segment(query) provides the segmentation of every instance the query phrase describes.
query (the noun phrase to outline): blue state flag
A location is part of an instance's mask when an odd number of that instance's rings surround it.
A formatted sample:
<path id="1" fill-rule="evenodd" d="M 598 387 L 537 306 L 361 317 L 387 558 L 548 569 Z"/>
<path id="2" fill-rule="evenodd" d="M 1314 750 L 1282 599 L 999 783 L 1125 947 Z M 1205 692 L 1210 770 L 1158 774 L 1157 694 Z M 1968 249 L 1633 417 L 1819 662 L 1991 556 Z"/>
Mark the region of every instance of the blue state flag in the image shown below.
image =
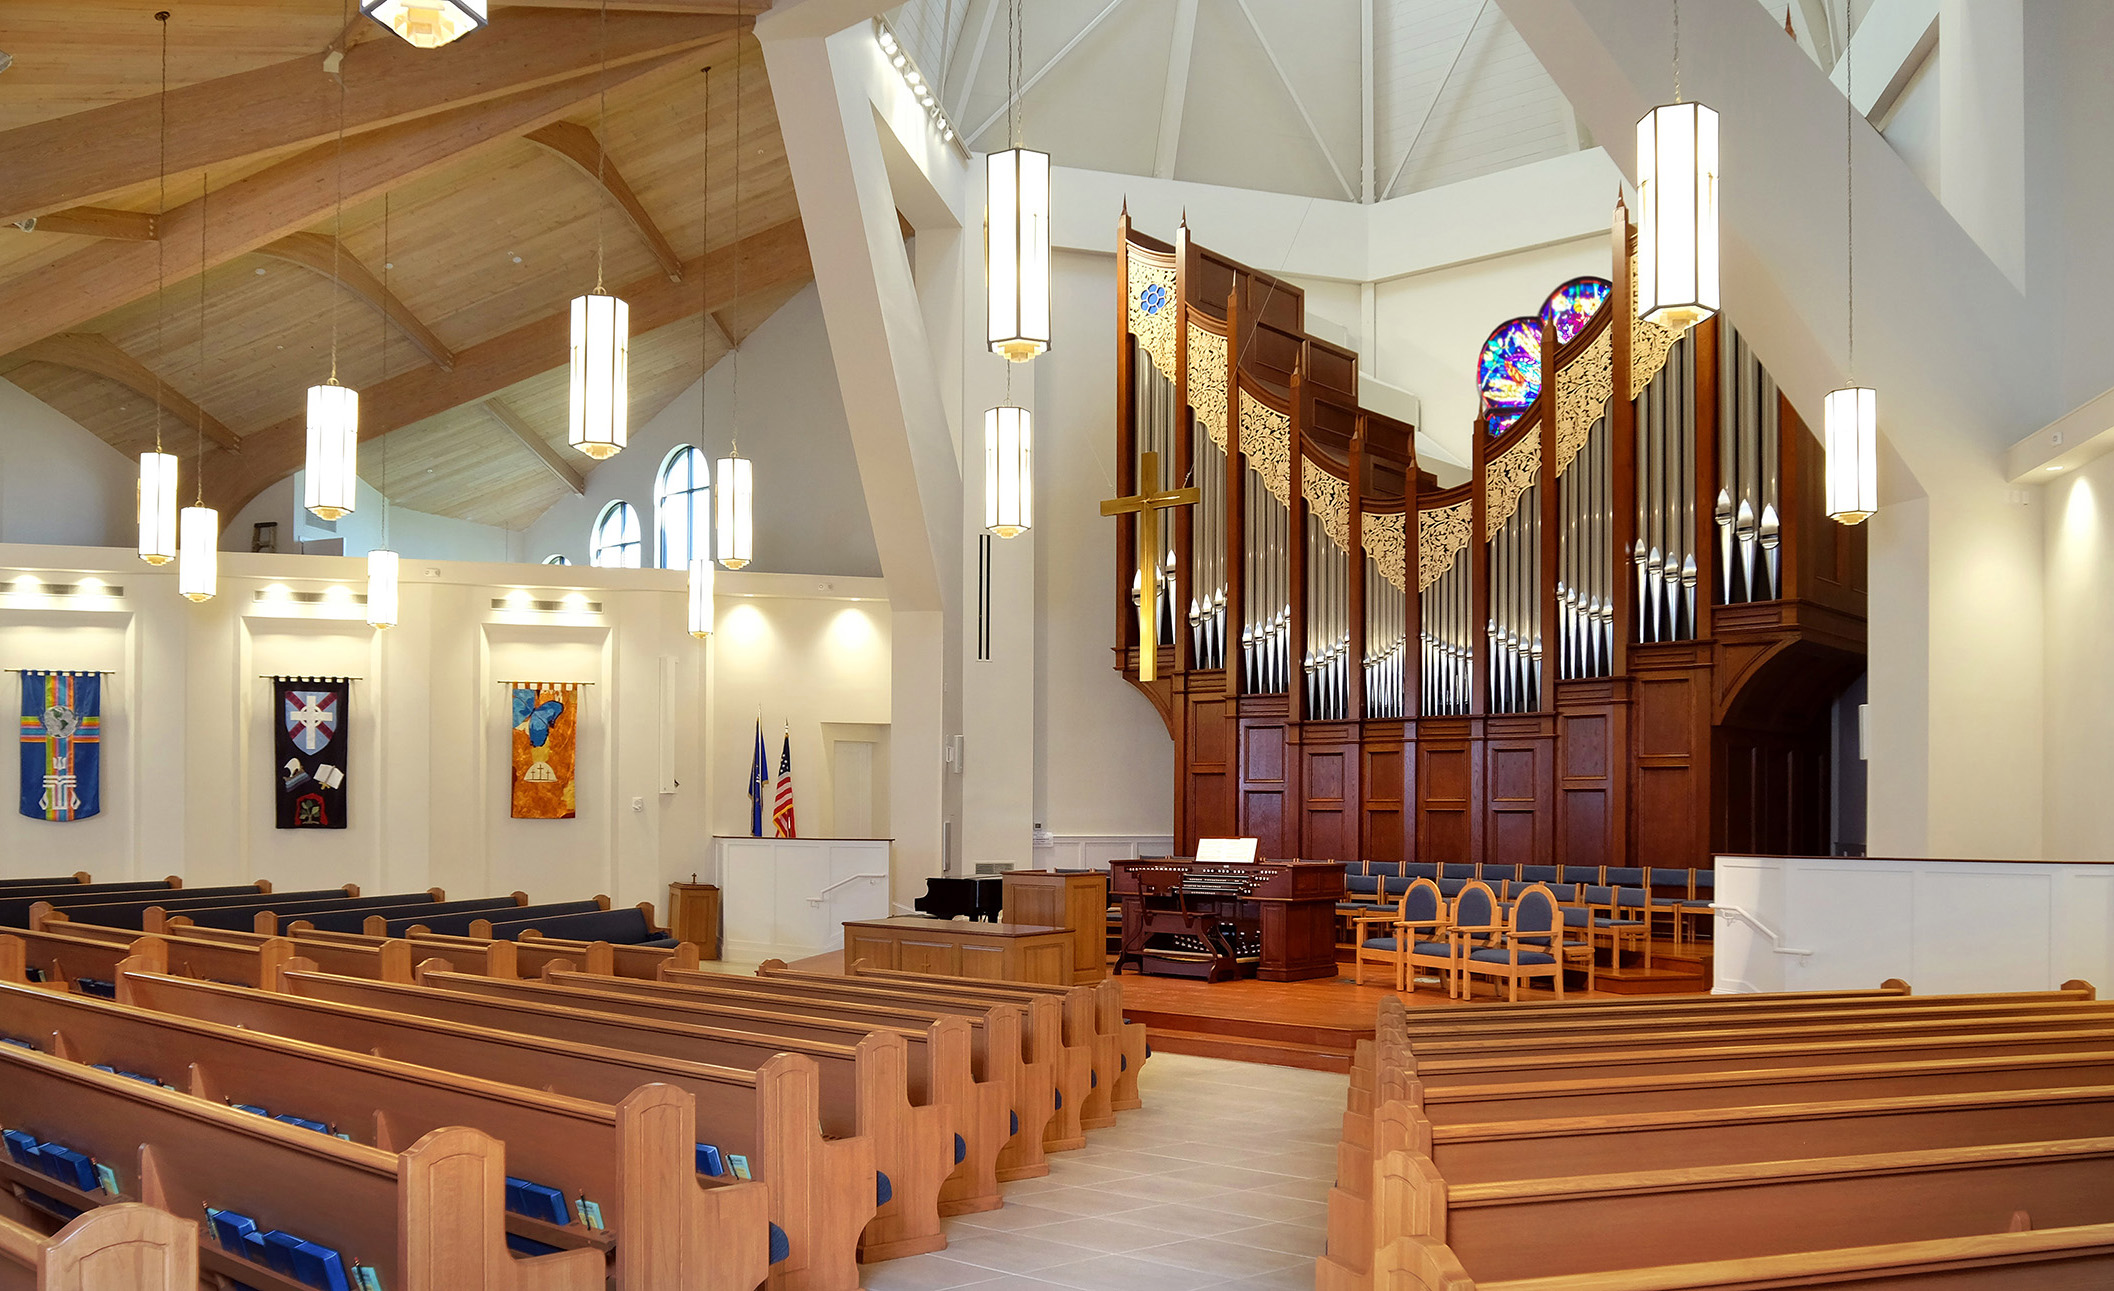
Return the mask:
<path id="1" fill-rule="evenodd" d="M 766 750 L 759 717 L 756 727 L 754 750 L 748 788 L 748 793 L 751 800 L 751 836 L 763 837 L 764 800 L 769 791 L 770 783 Z"/>

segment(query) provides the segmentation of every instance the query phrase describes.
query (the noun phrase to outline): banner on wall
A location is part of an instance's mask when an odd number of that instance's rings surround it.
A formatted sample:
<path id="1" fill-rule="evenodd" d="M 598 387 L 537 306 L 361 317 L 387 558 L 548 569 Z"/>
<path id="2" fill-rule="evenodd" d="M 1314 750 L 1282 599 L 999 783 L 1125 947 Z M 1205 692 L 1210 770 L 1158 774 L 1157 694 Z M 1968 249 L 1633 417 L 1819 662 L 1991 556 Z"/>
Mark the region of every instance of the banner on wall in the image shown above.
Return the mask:
<path id="1" fill-rule="evenodd" d="M 579 683 L 510 682 L 512 698 L 512 817 L 516 819 L 571 819 L 575 817 L 575 769 Z"/>
<path id="2" fill-rule="evenodd" d="M 349 677 L 274 677 L 276 827 L 282 829 L 344 829 L 347 824 L 346 766 L 349 735 Z"/>
<path id="3" fill-rule="evenodd" d="M 22 671 L 20 811 L 25 817 L 55 822 L 70 822 L 96 816 L 100 808 L 100 673 L 38 670 Z"/>

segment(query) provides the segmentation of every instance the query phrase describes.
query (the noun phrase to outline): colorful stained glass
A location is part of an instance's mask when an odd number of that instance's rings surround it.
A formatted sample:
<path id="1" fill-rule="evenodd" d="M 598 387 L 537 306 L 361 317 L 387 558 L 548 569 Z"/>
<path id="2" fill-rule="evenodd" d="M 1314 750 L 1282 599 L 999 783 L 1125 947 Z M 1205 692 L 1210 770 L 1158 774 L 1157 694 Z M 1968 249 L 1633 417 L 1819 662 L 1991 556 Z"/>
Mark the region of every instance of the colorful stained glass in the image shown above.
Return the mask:
<path id="1" fill-rule="evenodd" d="M 1507 427 L 1539 396 L 1541 382 L 1540 323 L 1532 318 L 1517 318 L 1502 324 L 1490 335 L 1482 350 L 1479 365 L 1479 386 L 1484 407 L 1490 418 L 1492 433 L 1500 431 L 1499 414 L 1504 412 L 1503 425 Z"/>
<path id="2" fill-rule="evenodd" d="M 1139 302 L 1141 310 L 1148 315 L 1155 315 L 1168 304 L 1169 294 L 1163 283 L 1150 283 L 1141 290 Z"/>
<path id="3" fill-rule="evenodd" d="M 1567 344 L 1583 331 L 1611 292 L 1612 286 L 1607 280 L 1591 277 L 1581 277 L 1567 282 L 1554 291 L 1542 307 L 1540 318 L 1554 324 L 1558 344 Z"/>
<path id="4" fill-rule="evenodd" d="M 1506 409 L 1490 408 L 1486 415 L 1487 432 L 1493 437 L 1502 435 L 1512 427 L 1523 414 L 1524 409 Z"/>

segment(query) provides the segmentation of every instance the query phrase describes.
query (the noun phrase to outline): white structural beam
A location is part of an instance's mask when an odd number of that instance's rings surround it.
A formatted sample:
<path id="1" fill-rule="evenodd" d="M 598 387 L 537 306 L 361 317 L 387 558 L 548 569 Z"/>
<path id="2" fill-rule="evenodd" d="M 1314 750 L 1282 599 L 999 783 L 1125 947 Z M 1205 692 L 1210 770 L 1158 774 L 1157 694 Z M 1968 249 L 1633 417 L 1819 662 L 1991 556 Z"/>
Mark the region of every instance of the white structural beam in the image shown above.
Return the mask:
<path id="1" fill-rule="evenodd" d="M 1360 200 L 1368 204 L 1376 200 L 1375 150 L 1376 146 L 1375 23 L 1374 0 L 1360 0 L 1361 96 L 1361 167 Z"/>
<path id="2" fill-rule="evenodd" d="M 1272 44 L 1264 35 L 1247 0 L 1237 0 L 1240 10 L 1266 56 L 1286 93 L 1314 141 L 1316 147 L 1348 199 L 1358 201 L 1358 190 L 1352 186 L 1334 156 L 1319 128 L 1281 63 Z"/>
<path id="3" fill-rule="evenodd" d="M 1400 161 L 1380 195 L 1382 199 L 1391 195 L 1398 184 L 1419 141 L 1476 31 L 1488 6 L 1489 0 L 1481 0 L 1476 12 L 1456 45 L 1447 67 L 1435 87 L 1405 147 Z"/>
<path id="4" fill-rule="evenodd" d="M 1025 79 L 1019 88 L 1020 95 L 1024 97 L 1095 31 L 1126 0 L 1108 0 L 1104 7 L 1036 71 Z M 981 136 L 1007 115 L 1007 104 L 1001 103 L 1000 107 L 973 128 L 963 133 L 964 142 L 973 147 Z"/>
<path id="5" fill-rule="evenodd" d="M 995 20 L 1006 0 L 985 0 L 985 6 L 974 50 L 960 82 L 952 87 L 950 115 L 957 119 L 966 109 L 969 98 L 973 92 L 995 25 Z"/>
<path id="6" fill-rule="evenodd" d="M 1198 0 L 1177 0 L 1176 10 L 1155 152 L 1154 176 L 1164 179 L 1172 178 L 1175 170 L 1186 100 L 1186 92 L 1192 59 Z"/>

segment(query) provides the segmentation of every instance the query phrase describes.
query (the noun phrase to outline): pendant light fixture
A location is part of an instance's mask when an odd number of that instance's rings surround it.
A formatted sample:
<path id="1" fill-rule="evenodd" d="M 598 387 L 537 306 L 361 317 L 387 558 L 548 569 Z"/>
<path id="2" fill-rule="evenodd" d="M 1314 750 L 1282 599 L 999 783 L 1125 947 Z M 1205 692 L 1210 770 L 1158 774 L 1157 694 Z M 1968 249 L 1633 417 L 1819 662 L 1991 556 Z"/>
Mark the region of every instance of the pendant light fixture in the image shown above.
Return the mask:
<path id="1" fill-rule="evenodd" d="M 1032 412 L 1009 403 L 987 410 L 985 429 L 985 527 L 1000 538 L 1012 538 L 1032 528 Z"/>
<path id="2" fill-rule="evenodd" d="M 617 455 L 628 443 L 628 303 L 604 291 L 603 201 L 596 204 L 597 275 L 594 291 L 571 301 L 570 404 L 568 442 L 573 448 L 598 462 Z M 598 187 L 603 185 L 606 153 L 606 87 L 599 94 L 596 165 Z M 602 62 L 607 71 L 607 0 L 603 0 L 601 18 Z"/>
<path id="3" fill-rule="evenodd" d="M 1709 106 L 1681 101 L 1679 28 L 1680 0 L 1673 0 L 1673 103 L 1653 108 L 1637 124 L 1637 158 L 1639 209 L 1636 273 L 1639 315 L 1645 320 L 1680 332 L 1715 314 L 1720 306 L 1718 116 Z"/>
<path id="4" fill-rule="evenodd" d="M 740 344 L 735 342 L 731 385 L 733 411 L 729 455 L 717 460 L 715 473 L 716 543 L 719 563 L 730 570 L 742 569 L 753 559 L 753 463 L 739 454 L 738 435 L 741 416 L 740 384 L 741 360 Z M 736 162 L 734 171 L 735 227 L 733 236 L 737 243 L 743 235 L 743 188 L 741 170 L 743 104 L 745 87 L 745 61 L 742 46 L 736 45 L 736 101 L 735 122 Z M 738 304 L 742 297 L 743 259 L 736 256 L 734 301 Z"/>
<path id="5" fill-rule="evenodd" d="M 380 454 L 380 487 L 382 510 L 382 543 L 368 552 L 367 623 L 378 630 L 386 630 L 399 622 L 399 554 L 389 547 L 390 500 L 388 495 L 387 438 L 385 434 L 377 441 Z M 389 210 L 389 197 L 385 192 L 382 259 L 384 299 L 389 298 L 389 276 L 392 269 Z M 388 379 L 389 340 L 390 324 L 386 316 L 381 319 L 381 380 L 385 386 Z"/>
<path id="6" fill-rule="evenodd" d="M 178 565 L 179 594 L 196 603 L 211 599 L 217 593 L 217 555 L 220 527 L 218 510 L 204 506 L 203 493 L 204 413 L 200 408 L 196 442 L 197 464 L 194 473 L 197 492 L 194 505 L 183 509 L 179 518 Z M 203 395 L 206 375 L 206 275 L 202 270 L 206 260 L 207 199 L 209 192 L 209 175 L 201 174 L 200 220 L 201 271 L 199 275 L 199 345 L 198 382 Z"/>
<path id="7" fill-rule="evenodd" d="M 336 168 L 336 208 L 333 229 L 330 374 L 326 382 L 307 389 L 307 437 L 304 482 L 304 506 L 322 521 L 333 522 L 356 510 L 359 392 L 339 383 L 337 370 L 339 298 L 344 294 L 339 260 L 342 255 L 343 164 L 346 100 L 344 75 L 341 63 L 335 73 L 339 83 L 340 97 Z"/>
<path id="8" fill-rule="evenodd" d="M 163 394 L 160 375 L 157 369 L 155 401 L 155 444 L 152 451 L 141 453 L 137 498 L 137 552 L 149 565 L 165 565 L 177 555 L 179 494 L 178 458 L 164 451 L 162 434 Z M 167 210 L 166 180 L 167 163 L 166 99 L 168 87 L 168 24 L 171 14 L 165 9 L 154 14 L 161 29 L 161 91 L 158 101 L 158 127 L 160 148 L 158 218 L 165 218 Z M 157 241 L 156 358 L 162 353 L 165 270 L 163 245 Z"/>
<path id="9" fill-rule="evenodd" d="M 1855 384 L 1854 353 L 1855 326 L 1854 285 L 1854 130 L 1853 65 L 1850 55 L 1846 13 L 1844 56 L 1846 228 L 1846 371 L 1851 383 L 1828 394 L 1824 402 L 1824 439 L 1826 455 L 1826 503 L 1828 516 L 1844 525 L 1857 525 L 1877 511 L 1876 390 Z"/>
<path id="10" fill-rule="evenodd" d="M 488 24 L 488 0 L 363 0 L 360 11 L 417 48 L 433 50 Z"/>
<path id="11" fill-rule="evenodd" d="M 713 536 L 709 524 L 701 534 L 686 519 L 685 530 L 690 540 L 687 592 L 688 630 L 693 637 L 702 641 L 713 633 L 716 620 L 714 597 L 717 570 L 709 554 Z M 710 255 L 710 174 L 711 68 L 704 68 L 704 115 L 700 131 L 705 148 L 701 173 L 702 202 L 701 266 Z M 709 302 L 705 285 L 708 275 L 701 271 L 698 275 L 701 307 L 700 328 L 700 443 L 709 429 L 703 383 L 710 366 L 709 344 L 712 333 L 705 307 Z"/>
<path id="12" fill-rule="evenodd" d="M 990 350 L 1016 362 L 1029 360 L 1048 349 L 1051 341 L 1050 155 L 1020 146 L 1021 0 L 1010 0 L 1008 11 L 1008 100 L 1009 148 L 986 156 L 986 200 L 987 331 Z"/>

